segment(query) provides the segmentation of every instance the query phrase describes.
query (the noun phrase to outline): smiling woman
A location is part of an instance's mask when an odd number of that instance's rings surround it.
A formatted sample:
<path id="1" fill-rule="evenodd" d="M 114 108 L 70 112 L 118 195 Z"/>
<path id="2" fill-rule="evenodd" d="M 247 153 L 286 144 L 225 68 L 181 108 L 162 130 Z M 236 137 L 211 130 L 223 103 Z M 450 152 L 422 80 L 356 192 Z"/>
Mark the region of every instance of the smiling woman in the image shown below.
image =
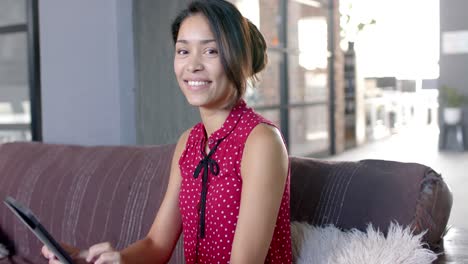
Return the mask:
<path id="1" fill-rule="evenodd" d="M 189 17 L 184 21 L 179 31 L 175 46 L 176 53 L 174 60 L 174 69 L 178 83 L 189 103 L 194 106 L 215 107 L 227 108 L 232 106 L 235 102 L 237 90 L 233 86 L 224 71 L 218 51 L 219 50 L 214 36 L 210 29 L 207 18 L 200 14 Z"/>
<path id="2" fill-rule="evenodd" d="M 256 74 L 265 68 L 267 60 L 265 40 L 255 25 L 241 15 L 239 11 L 231 4 L 222 2 L 218 3 L 215 2 L 211 5 L 218 5 L 219 13 L 215 10 L 199 5 L 194 4 L 188 9 L 184 11 L 175 20 L 172 27 L 172 32 L 173 40 L 176 45 L 176 55 L 181 55 L 175 57 L 174 65 L 179 84 L 181 83 L 179 72 L 183 64 L 185 65 L 189 62 L 187 58 L 195 59 L 204 58 L 211 58 L 209 67 L 215 67 L 222 66 L 223 73 L 232 84 L 237 92 L 236 99 L 238 100 L 244 95 L 248 78 L 256 80 Z M 189 50 L 183 48 L 188 46 L 180 46 L 179 44 L 189 45 L 189 39 L 185 38 L 192 38 L 192 44 L 198 43 L 198 50 L 192 50 L 193 55 L 189 56 Z M 232 9 L 224 9 L 220 6 L 225 5 L 231 5 Z M 195 61 L 199 67 L 202 61 Z M 182 25 L 186 25 L 184 31 L 181 30 Z M 200 57 L 196 57 L 202 53 L 206 56 Z M 179 58 L 185 58 L 185 60 L 179 60 Z M 222 65 L 216 65 L 213 63 L 219 63 Z M 225 19 L 231 17 L 233 19 Z"/>
<path id="3" fill-rule="evenodd" d="M 172 31 L 175 48 L 174 61 L 174 72 L 181 90 L 190 105 L 198 108 L 202 122 L 182 134 L 178 142 L 173 156 L 169 181 L 163 201 L 147 236 L 119 252 L 108 242 L 91 246 L 85 253 L 87 260 L 99 263 L 167 263 L 182 232 L 184 237 L 185 263 L 292 263 L 290 219 L 289 159 L 281 133 L 272 123 L 247 106 L 243 98 L 248 81 L 256 81 L 256 74 L 265 68 L 267 60 L 265 40 L 255 25 L 242 16 L 235 6 L 224 0 L 193 1 L 173 22 Z M 52 263 L 58 262 L 45 247 L 42 252 Z"/>
<path id="4" fill-rule="evenodd" d="M 248 108 L 242 98 L 245 92 L 248 79 L 255 81 L 257 73 L 264 69 L 267 61 L 265 40 L 256 27 L 241 15 L 232 4 L 222 1 L 207 1 L 193 3 L 175 19 L 172 29 L 175 48 L 174 69 L 179 85 L 190 104 L 199 107 L 203 123 L 197 125 L 190 131 L 184 151 L 179 159 L 182 179 L 180 190 L 180 207 L 183 225 L 185 254 L 187 263 L 226 263 L 230 260 L 235 263 L 291 263 L 291 248 L 289 218 L 289 197 L 287 153 L 278 130 L 269 122 Z M 201 151 L 202 161 L 197 157 Z M 203 169 L 203 177 L 198 177 Z"/>

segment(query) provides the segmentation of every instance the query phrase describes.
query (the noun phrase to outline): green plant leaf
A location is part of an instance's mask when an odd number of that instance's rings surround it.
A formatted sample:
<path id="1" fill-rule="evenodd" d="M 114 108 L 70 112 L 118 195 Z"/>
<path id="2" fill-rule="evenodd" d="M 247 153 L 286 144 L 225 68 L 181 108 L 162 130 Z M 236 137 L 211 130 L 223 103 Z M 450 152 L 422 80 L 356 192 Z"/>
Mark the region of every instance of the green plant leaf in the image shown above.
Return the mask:
<path id="1" fill-rule="evenodd" d="M 457 108 L 462 106 L 466 103 L 467 99 L 467 98 L 456 89 L 452 87 L 446 86 L 448 85 L 443 85 L 440 89 L 440 96 L 441 102 L 442 102 L 448 107 L 452 107 Z"/>

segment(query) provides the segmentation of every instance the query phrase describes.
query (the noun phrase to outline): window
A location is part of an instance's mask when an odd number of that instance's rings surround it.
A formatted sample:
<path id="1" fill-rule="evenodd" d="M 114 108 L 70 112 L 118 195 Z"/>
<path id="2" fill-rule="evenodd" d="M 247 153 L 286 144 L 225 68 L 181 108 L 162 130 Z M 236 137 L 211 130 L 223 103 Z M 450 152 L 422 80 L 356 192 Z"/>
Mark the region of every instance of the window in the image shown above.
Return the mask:
<path id="1" fill-rule="evenodd" d="M 279 126 L 286 140 L 291 155 L 309 155 L 328 152 L 330 148 L 330 140 L 335 140 L 329 135 L 330 113 L 328 101 L 329 94 L 328 41 L 328 6 L 319 1 L 307 0 L 231 0 L 250 21 L 257 25 L 267 41 L 269 61 L 267 68 L 260 76 L 260 83 L 255 87 L 248 87 L 245 98 L 249 105 L 253 107 L 258 112 Z"/>
<path id="2" fill-rule="evenodd" d="M 28 11 L 36 5 L 37 1 L 15 0 L 2 0 L 0 3 L 0 143 L 15 141 L 20 141 L 36 139 L 40 139 L 40 133 L 32 133 L 31 125 L 33 116 L 37 118 L 39 113 L 36 109 L 37 103 L 31 104 L 31 94 L 35 96 L 39 85 L 36 78 L 37 69 L 33 57 L 38 52 L 30 50 L 31 47 L 35 48 L 33 36 L 33 27 L 32 18 L 28 16 Z M 36 83 L 33 88 L 29 83 Z M 36 110 L 34 115 L 32 115 L 32 109 Z"/>

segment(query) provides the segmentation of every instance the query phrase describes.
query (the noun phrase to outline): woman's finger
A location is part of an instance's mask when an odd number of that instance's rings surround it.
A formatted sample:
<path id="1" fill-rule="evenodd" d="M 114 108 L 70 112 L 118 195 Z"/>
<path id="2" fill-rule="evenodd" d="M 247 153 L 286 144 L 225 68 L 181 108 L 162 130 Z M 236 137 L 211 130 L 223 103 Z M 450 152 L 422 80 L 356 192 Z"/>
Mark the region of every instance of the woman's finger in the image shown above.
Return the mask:
<path id="1" fill-rule="evenodd" d="M 50 258 L 48 263 L 51 264 L 62 264 L 58 259 L 52 258 L 51 260 Z"/>
<path id="2" fill-rule="evenodd" d="M 50 259 L 54 259 L 55 257 L 55 256 L 52 251 L 51 251 L 47 248 L 48 247 L 44 245 L 41 249 L 41 253 L 45 258 Z"/>
<path id="3" fill-rule="evenodd" d="M 41 249 L 41 254 L 46 258 L 48 258 L 49 252 L 48 248 L 44 245 L 43 245 Z"/>
<path id="4" fill-rule="evenodd" d="M 118 252 L 112 251 L 114 252 L 108 252 L 101 254 L 94 264 L 120 264 L 121 262 L 120 253 Z"/>
<path id="5" fill-rule="evenodd" d="M 96 258 L 97 258 L 102 254 L 108 252 L 110 252 L 114 250 L 110 243 L 108 242 L 103 242 L 105 243 L 96 244 L 89 248 L 87 258 L 86 256 L 86 261 L 90 262 L 91 261 Z"/>

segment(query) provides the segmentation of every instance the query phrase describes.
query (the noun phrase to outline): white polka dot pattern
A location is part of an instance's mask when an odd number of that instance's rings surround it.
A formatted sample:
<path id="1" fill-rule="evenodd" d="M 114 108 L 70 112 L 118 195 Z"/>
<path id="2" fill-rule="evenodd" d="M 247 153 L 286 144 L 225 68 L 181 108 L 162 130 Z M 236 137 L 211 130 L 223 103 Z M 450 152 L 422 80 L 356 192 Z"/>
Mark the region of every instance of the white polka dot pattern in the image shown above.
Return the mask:
<path id="1" fill-rule="evenodd" d="M 239 211 L 242 183 L 242 177 L 240 171 L 240 164 L 244 146 L 248 136 L 254 127 L 261 123 L 273 124 L 246 106 L 243 100 L 234 107 L 222 127 L 211 135 L 208 139 L 208 144 L 211 150 L 219 139 L 223 139 L 212 158 L 219 164 L 220 172 L 216 177 L 209 172 L 208 187 L 206 202 L 205 239 L 198 238 L 199 226 L 199 213 L 201 186 L 202 186 L 201 177 L 193 178 L 195 168 L 203 157 L 201 147 L 206 142 L 204 126 L 200 123 L 193 127 L 179 162 L 183 180 L 180 193 L 179 204 L 183 221 L 184 251 L 186 263 L 229 263 L 230 255 Z M 287 180 L 273 237 L 265 263 L 292 263 L 292 258 L 290 227 L 290 211 L 289 174 Z"/>

